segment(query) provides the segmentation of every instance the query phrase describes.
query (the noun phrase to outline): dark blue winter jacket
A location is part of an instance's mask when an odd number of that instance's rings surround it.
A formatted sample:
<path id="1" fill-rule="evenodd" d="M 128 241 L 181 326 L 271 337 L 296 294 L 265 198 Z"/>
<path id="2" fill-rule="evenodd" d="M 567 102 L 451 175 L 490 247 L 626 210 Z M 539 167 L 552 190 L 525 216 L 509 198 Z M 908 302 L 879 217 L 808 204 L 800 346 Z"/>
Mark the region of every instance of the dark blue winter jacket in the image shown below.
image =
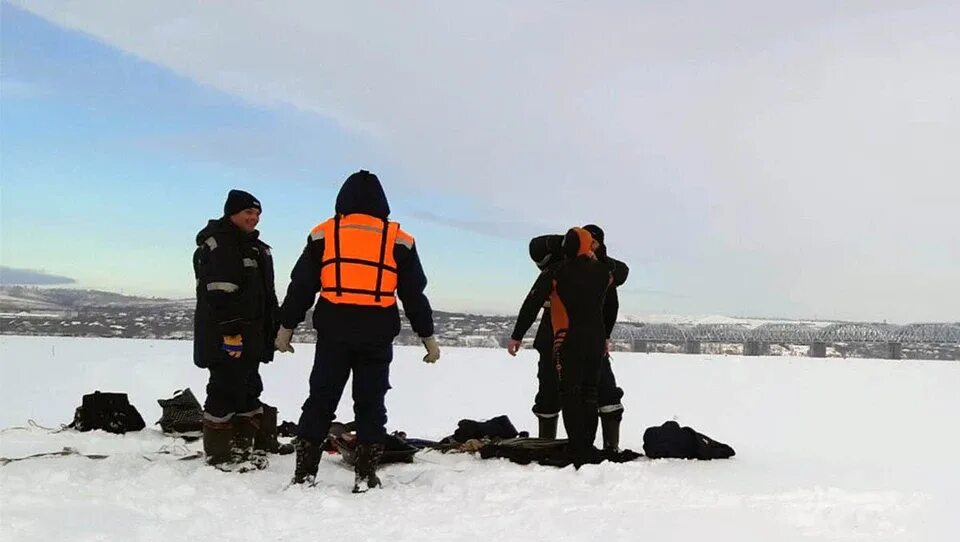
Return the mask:
<path id="1" fill-rule="evenodd" d="M 400 332 L 399 310 L 396 304 L 386 308 L 332 303 L 316 295 L 321 289 L 320 273 L 323 263 L 324 239 L 308 236 L 306 245 L 291 274 L 291 281 L 281 308 L 281 324 L 291 330 L 304 320 L 306 312 L 317 299 L 312 322 L 320 338 L 359 344 L 377 344 L 390 343 Z M 431 305 L 424 292 L 427 282 L 414 242 L 412 246 L 397 243 L 393 248 L 393 255 L 397 265 L 397 293 L 412 328 L 419 337 L 433 336 L 434 328 Z M 380 183 L 375 175 L 362 171 L 350 176 L 341 188 L 336 201 L 336 214 L 343 215 L 359 213 L 383 219 L 389 216 L 390 208 Z"/>

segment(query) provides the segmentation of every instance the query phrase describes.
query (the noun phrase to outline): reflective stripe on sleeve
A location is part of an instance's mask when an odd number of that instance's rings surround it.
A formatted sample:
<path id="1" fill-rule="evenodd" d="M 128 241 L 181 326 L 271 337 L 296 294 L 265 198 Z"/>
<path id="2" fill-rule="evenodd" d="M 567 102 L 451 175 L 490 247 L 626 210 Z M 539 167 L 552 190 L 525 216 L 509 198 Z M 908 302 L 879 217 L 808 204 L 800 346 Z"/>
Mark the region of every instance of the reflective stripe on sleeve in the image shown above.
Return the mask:
<path id="1" fill-rule="evenodd" d="M 236 284 L 228 282 L 211 282 L 207 284 L 207 291 L 223 291 L 229 293 L 235 292 L 239 290 L 239 286 Z"/>

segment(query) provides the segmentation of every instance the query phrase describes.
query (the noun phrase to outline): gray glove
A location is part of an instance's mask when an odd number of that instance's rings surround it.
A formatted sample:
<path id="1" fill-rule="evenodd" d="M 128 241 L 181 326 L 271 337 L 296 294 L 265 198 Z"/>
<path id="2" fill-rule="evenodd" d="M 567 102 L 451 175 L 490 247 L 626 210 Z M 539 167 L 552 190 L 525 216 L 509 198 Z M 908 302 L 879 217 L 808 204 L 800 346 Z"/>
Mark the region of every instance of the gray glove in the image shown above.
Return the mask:
<path id="1" fill-rule="evenodd" d="M 426 349 L 427 353 L 423 358 L 423 361 L 427 363 L 436 363 L 440 358 L 440 350 L 439 345 L 435 337 L 432 336 L 421 339 Z"/>
<path id="2" fill-rule="evenodd" d="M 293 330 L 285 328 L 281 326 L 277 334 L 275 341 L 275 347 L 278 352 L 287 353 L 293 353 L 294 349 L 291 343 L 293 334 Z"/>

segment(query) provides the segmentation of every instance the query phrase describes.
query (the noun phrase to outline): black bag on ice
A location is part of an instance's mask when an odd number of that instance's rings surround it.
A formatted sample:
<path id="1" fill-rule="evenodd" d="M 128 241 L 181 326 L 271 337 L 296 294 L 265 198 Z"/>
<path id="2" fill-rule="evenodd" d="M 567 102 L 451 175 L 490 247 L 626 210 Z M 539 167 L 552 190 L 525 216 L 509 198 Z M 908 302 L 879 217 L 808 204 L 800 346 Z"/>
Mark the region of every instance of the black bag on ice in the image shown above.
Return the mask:
<path id="1" fill-rule="evenodd" d="M 162 415 L 158 423 L 164 433 L 177 433 L 177 434 L 202 432 L 202 424 L 203 418 L 202 407 L 190 389 L 176 390 L 172 398 L 166 399 L 161 399 L 157 401 L 162 409 Z"/>
<path id="2" fill-rule="evenodd" d="M 139 412 L 129 402 L 127 394 L 123 393 L 103 393 L 96 391 L 91 394 L 84 395 L 81 406 L 76 409 L 74 420 L 68 427 L 83 432 L 94 430 L 102 430 L 117 434 L 145 429 L 145 423 Z"/>
<path id="3" fill-rule="evenodd" d="M 500 415 L 489 420 L 480 422 L 475 420 L 465 419 L 459 421 L 457 430 L 453 433 L 453 439 L 458 442 L 462 443 L 472 439 L 493 438 L 499 438 L 503 439 L 516 438 L 519 434 L 515 427 L 506 415 Z"/>
<path id="4" fill-rule="evenodd" d="M 644 431 L 644 452 L 650 459 L 667 458 L 698 459 L 705 460 L 729 458 L 735 455 L 735 451 L 728 445 L 714 440 L 688 427 L 682 427 L 675 421 L 668 421 L 658 427 L 650 427 Z"/>

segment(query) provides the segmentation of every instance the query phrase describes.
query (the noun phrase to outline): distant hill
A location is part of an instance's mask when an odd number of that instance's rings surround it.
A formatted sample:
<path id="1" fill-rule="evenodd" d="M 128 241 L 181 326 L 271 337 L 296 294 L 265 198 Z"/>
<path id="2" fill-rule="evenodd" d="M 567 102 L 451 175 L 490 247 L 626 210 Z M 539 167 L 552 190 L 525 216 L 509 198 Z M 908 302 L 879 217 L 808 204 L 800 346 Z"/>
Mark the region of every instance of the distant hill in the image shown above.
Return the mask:
<path id="1" fill-rule="evenodd" d="M 0 311 L 33 310 L 71 310 L 97 308 L 124 307 L 152 307 L 192 304 L 193 299 L 175 300 L 163 298 L 150 298 L 126 295 L 98 290 L 66 288 L 52 288 L 28 286 L 0 286 Z"/>

